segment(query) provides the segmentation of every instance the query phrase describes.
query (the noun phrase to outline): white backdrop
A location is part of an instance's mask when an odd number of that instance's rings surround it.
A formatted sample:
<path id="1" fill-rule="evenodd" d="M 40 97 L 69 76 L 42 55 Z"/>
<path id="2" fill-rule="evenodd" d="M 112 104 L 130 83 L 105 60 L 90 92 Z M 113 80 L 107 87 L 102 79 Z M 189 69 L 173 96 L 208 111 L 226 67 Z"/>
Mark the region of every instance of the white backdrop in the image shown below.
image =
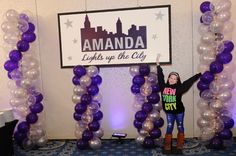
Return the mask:
<path id="1" fill-rule="evenodd" d="M 164 66 L 164 71 L 166 76 L 171 70 L 178 71 L 182 79 L 185 80 L 197 72 L 198 59 L 199 57 L 196 50 L 197 45 L 199 42 L 199 35 L 197 30 L 201 13 L 198 8 L 203 0 L 140 0 L 137 6 L 137 0 L 87 0 L 87 7 L 84 0 L 71 0 L 67 1 L 61 0 L 38 0 L 33 1 L 23 0 L 0 0 L 0 24 L 3 20 L 3 14 L 9 9 L 14 9 L 20 12 L 23 10 L 30 10 L 34 16 L 37 27 L 38 33 L 37 32 L 39 46 L 38 50 L 41 61 L 41 70 L 45 109 L 46 121 L 46 128 L 49 138 L 56 139 L 65 139 L 74 138 L 74 128 L 75 122 L 73 118 L 74 106 L 71 100 L 73 85 L 71 81 L 73 74 L 71 69 L 60 69 L 60 62 L 59 41 L 58 30 L 57 13 L 62 12 L 70 12 L 90 10 L 98 10 L 118 8 L 124 8 L 142 6 L 163 5 L 170 4 L 172 11 L 172 57 L 173 61 L 172 65 Z M 133 96 L 130 91 L 132 77 L 130 76 L 128 67 L 102 67 L 100 73 L 103 79 L 103 83 L 100 87 L 100 92 L 103 96 L 102 110 L 104 114 L 102 124 L 105 134 L 104 138 L 110 138 L 113 131 L 127 132 L 129 138 L 135 137 L 137 133 L 133 126 L 134 112 L 132 108 L 133 100 Z M 199 130 L 196 125 L 196 121 L 199 115 L 196 105 L 198 98 L 198 91 L 196 87 L 191 89 L 188 93 L 184 95 L 183 100 L 186 108 L 185 121 L 185 128 L 187 137 L 198 136 Z M 8 78 L 6 73 L 2 67 L 6 59 L 6 53 L 3 52 L 3 42 L 1 39 L 0 60 L 0 109 L 10 107 L 8 103 L 9 99 L 9 95 L 7 85 Z M 233 15 L 231 20 L 236 22 L 236 3 L 232 0 L 233 5 L 231 10 Z M 233 41 L 236 45 L 236 35 L 234 30 Z M 236 75 L 234 71 L 233 76 L 236 81 Z M 236 99 L 236 95 L 233 95 L 234 102 Z M 0 31 L 0 38 L 4 34 Z M 165 127 L 161 128 L 164 134 Z M 161 115 L 165 118 L 164 114 Z"/>

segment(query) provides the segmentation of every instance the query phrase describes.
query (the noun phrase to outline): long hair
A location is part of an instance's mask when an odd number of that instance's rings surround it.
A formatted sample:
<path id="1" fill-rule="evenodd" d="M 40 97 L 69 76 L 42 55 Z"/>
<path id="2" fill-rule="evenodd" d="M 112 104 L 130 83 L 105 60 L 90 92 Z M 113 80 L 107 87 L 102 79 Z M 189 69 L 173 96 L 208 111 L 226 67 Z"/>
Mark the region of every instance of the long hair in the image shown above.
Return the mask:
<path id="1" fill-rule="evenodd" d="M 179 74 L 176 72 L 173 72 L 169 73 L 169 75 L 167 81 L 168 86 L 169 85 L 169 81 L 168 80 L 171 75 L 175 75 L 177 78 L 177 84 L 176 82 L 177 85 L 181 84 L 181 80 Z"/>

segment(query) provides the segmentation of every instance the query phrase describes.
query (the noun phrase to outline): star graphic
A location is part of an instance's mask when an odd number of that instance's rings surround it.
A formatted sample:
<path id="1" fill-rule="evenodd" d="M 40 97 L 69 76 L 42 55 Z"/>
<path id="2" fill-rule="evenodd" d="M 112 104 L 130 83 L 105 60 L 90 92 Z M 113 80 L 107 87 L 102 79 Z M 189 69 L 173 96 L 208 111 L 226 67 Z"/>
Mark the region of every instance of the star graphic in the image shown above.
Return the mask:
<path id="1" fill-rule="evenodd" d="M 72 60 L 72 57 L 70 56 L 66 58 L 69 60 Z"/>
<path id="2" fill-rule="evenodd" d="M 65 24 L 67 28 L 72 27 L 72 20 L 71 22 L 68 18 L 67 21 L 63 24 Z"/>
<path id="3" fill-rule="evenodd" d="M 73 43 L 76 44 L 77 43 L 77 39 L 73 39 Z"/>
<path id="4" fill-rule="evenodd" d="M 156 17 L 156 20 L 160 20 L 158 19 L 162 20 L 162 17 L 165 15 L 161 13 L 163 12 L 159 11 L 159 13 L 155 13 Z"/>
<path id="5" fill-rule="evenodd" d="M 157 39 L 157 34 L 153 34 L 152 37 L 154 40 Z"/>

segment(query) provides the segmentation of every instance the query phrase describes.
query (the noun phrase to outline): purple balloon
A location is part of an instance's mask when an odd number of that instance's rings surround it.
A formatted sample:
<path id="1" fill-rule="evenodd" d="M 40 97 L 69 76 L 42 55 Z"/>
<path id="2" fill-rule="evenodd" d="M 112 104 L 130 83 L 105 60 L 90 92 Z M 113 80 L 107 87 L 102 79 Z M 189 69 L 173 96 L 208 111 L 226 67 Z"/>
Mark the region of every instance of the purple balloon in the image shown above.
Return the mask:
<path id="1" fill-rule="evenodd" d="M 36 40 L 36 36 L 35 33 L 31 32 L 32 33 L 28 32 L 26 32 L 22 34 L 21 39 L 22 40 L 28 42 L 34 42 Z"/>
<path id="2" fill-rule="evenodd" d="M 29 113 L 26 117 L 26 119 L 27 123 L 32 124 L 36 123 L 38 121 L 38 117 L 37 114 L 33 113 Z"/>
<path id="3" fill-rule="evenodd" d="M 98 121 L 102 119 L 103 117 L 103 113 L 100 111 L 99 111 L 93 114 L 93 121 Z"/>
<path id="4" fill-rule="evenodd" d="M 77 121 L 80 121 L 81 119 L 82 114 L 76 112 L 73 114 L 73 118 Z"/>
<path id="5" fill-rule="evenodd" d="M 77 65 L 79 66 L 75 66 L 73 69 L 73 72 L 76 76 L 80 78 L 81 77 L 86 74 L 86 70 L 83 66 Z"/>
<path id="6" fill-rule="evenodd" d="M 135 117 L 136 120 L 141 122 L 145 121 L 145 120 L 147 117 L 147 113 L 145 113 L 145 112 L 141 110 L 141 111 L 136 112 Z"/>
<path id="7" fill-rule="evenodd" d="M 228 53 L 232 52 L 232 51 L 234 48 L 234 43 L 231 41 L 230 41 L 226 40 L 228 41 L 223 41 L 224 45 L 224 48 L 223 53 Z"/>
<path id="8" fill-rule="evenodd" d="M 91 84 L 94 85 L 100 85 L 102 83 L 102 79 L 100 75 L 96 75 L 95 77 L 92 77 L 92 81 Z"/>
<path id="9" fill-rule="evenodd" d="M 74 110 L 75 108 L 75 112 L 80 114 L 84 113 L 87 109 L 87 105 L 82 103 L 78 103 L 77 105 L 76 103 Z"/>
<path id="10" fill-rule="evenodd" d="M 153 85 L 151 86 L 152 88 L 152 93 L 155 93 L 160 92 L 160 88 L 159 85 Z"/>
<path id="11" fill-rule="evenodd" d="M 131 92 L 134 94 L 140 93 L 140 86 L 136 84 L 133 84 L 131 87 Z"/>
<path id="12" fill-rule="evenodd" d="M 83 142 L 84 141 L 88 141 L 92 139 L 93 137 L 93 132 L 87 129 L 83 132 L 82 137 Z"/>
<path id="13" fill-rule="evenodd" d="M 134 85 L 135 84 L 141 86 L 145 83 L 145 81 L 144 77 L 140 75 L 135 75 L 137 76 L 134 76 L 132 81 Z"/>
<path id="14" fill-rule="evenodd" d="M 149 103 L 154 104 L 158 103 L 160 101 L 160 97 L 159 94 L 154 93 L 150 94 L 147 98 Z"/>
<path id="15" fill-rule="evenodd" d="M 89 143 L 88 142 L 81 139 L 79 139 L 76 143 L 77 148 L 81 150 L 83 150 L 89 147 Z"/>
<path id="16" fill-rule="evenodd" d="M 13 71 L 13 70 L 18 68 L 18 62 L 15 62 L 11 60 L 7 60 L 4 64 L 5 71 L 6 70 L 9 72 Z"/>
<path id="17" fill-rule="evenodd" d="M 21 60 L 22 59 L 22 55 L 21 52 L 20 52 L 17 50 L 12 50 L 9 54 L 10 61 L 11 60 L 17 62 Z"/>
<path id="18" fill-rule="evenodd" d="M 89 85 L 91 86 L 87 87 L 87 90 L 88 94 L 94 96 L 98 94 L 99 90 L 99 89 L 97 85 Z"/>
<path id="19" fill-rule="evenodd" d="M 234 120 L 232 118 L 225 116 L 222 118 L 222 120 L 224 123 L 224 128 L 231 129 L 229 128 L 233 128 L 234 124 Z"/>
<path id="20" fill-rule="evenodd" d="M 217 61 L 215 61 L 211 63 L 210 66 L 210 72 L 214 74 L 219 73 L 222 71 L 223 71 L 223 64 Z"/>
<path id="21" fill-rule="evenodd" d="M 25 14 L 24 13 L 20 13 L 19 16 L 20 19 L 27 21 L 29 21 L 29 17 Z"/>
<path id="22" fill-rule="evenodd" d="M 15 141 L 20 142 L 22 142 L 26 137 L 27 139 L 27 133 L 22 133 L 18 131 L 17 130 L 14 134 L 14 137 Z"/>
<path id="23" fill-rule="evenodd" d="M 147 148 L 153 148 L 155 144 L 154 140 L 150 137 L 145 137 L 143 144 L 144 147 Z"/>
<path id="24" fill-rule="evenodd" d="M 146 113 L 150 113 L 153 109 L 153 108 L 152 104 L 146 102 L 146 104 L 145 102 L 142 106 L 142 111 L 144 111 Z"/>
<path id="25" fill-rule="evenodd" d="M 228 140 L 232 138 L 233 135 L 231 130 L 226 128 L 224 129 L 219 133 L 219 137 L 224 140 Z"/>
<path id="26" fill-rule="evenodd" d="M 30 127 L 30 126 L 26 121 L 22 121 L 24 122 L 19 123 L 17 127 L 17 130 L 22 133 L 27 133 L 29 131 Z"/>
<path id="27" fill-rule="evenodd" d="M 223 144 L 222 138 L 221 140 L 219 137 L 215 137 L 211 140 L 210 144 L 210 148 L 211 147 L 214 149 L 218 149 L 222 148 Z"/>
<path id="28" fill-rule="evenodd" d="M 160 118 L 160 119 L 153 121 L 154 127 L 156 128 L 160 128 L 164 125 L 164 121 L 163 118 Z"/>
<path id="29" fill-rule="evenodd" d="M 36 101 L 35 103 L 39 103 L 43 100 L 43 96 L 40 92 L 39 94 L 35 95 Z"/>
<path id="30" fill-rule="evenodd" d="M 28 27 L 27 33 L 34 32 L 35 30 L 35 25 L 34 24 L 29 22 L 28 24 L 29 28 Z"/>
<path id="31" fill-rule="evenodd" d="M 81 97 L 81 103 L 86 104 L 87 104 L 91 103 L 92 99 L 91 95 L 87 94 L 83 94 Z"/>
<path id="32" fill-rule="evenodd" d="M 21 40 L 19 41 L 18 41 L 17 45 L 17 49 L 21 52 L 26 52 L 29 48 L 30 47 L 28 42 Z"/>
<path id="33" fill-rule="evenodd" d="M 211 3 L 208 1 L 204 1 L 206 2 L 201 3 L 200 8 L 201 12 L 204 13 L 207 11 L 211 11 Z"/>
<path id="34" fill-rule="evenodd" d="M 153 129 L 150 133 L 150 136 L 152 139 L 156 139 L 160 137 L 161 135 L 162 134 L 160 129 L 158 128 Z"/>
<path id="35" fill-rule="evenodd" d="M 80 78 L 78 76 L 74 76 L 72 80 L 73 84 L 76 85 L 80 85 Z"/>
<path id="36" fill-rule="evenodd" d="M 90 131 L 95 131 L 99 130 L 100 126 L 99 122 L 98 121 L 94 121 L 88 124 L 88 126 Z"/>
<path id="37" fill-rule="evenodd" d="M 219 63 L 225 64 L 230 63 L 233 57 L 231 53 L 223 53 L 225 52 L 218 54 L 216 58 L 216 61 L 221 62 Z"/>
<path id="38" fill-rule="evenodd" d="M 149 75 L 150 71 L 150 69 L 149 65 L 145 64 L 141 64 L 143 65 L 140 65 L 139 70 L 140 75 L 146 76 Z"/>
<path id="39" fill-rule="evenodd" d="M 43 104 L 41 103 L 36 103 L 32 105 L 30 105 L 29 109 L 30 107 L 31 112 L 37 114 L 35 113 L 39 113 L 43 111 Z"/>
<path id="40" fill-rule="evenodd" d="M 214 75 L 209 71 L 204 72 L 201 76 L 200 79 L 203 83 L 204 83 L 208 84 L 212 82 L 214 79 Z"/>
<path id="41" fill-rule="evenodd" d="M 204 83 L 201 79 L 197 84 L 197 88 L 201 91 L 203 91 L 207 89 L 209 89 L 209 84 L 208 83 Z"/>
<path id="42" fill-rule="evenodd" d="M 142 122 L 137 120 L 134 120 L 133 125 L 136 127 L 134 128 L 141 129 L 142 127 Z"/>

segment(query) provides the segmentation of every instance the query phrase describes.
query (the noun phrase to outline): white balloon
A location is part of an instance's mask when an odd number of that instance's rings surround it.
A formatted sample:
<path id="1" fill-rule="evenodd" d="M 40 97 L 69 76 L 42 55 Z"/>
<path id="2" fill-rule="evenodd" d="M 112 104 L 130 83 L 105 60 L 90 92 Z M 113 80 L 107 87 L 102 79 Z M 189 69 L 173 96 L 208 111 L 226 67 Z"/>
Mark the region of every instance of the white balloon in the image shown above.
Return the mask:
<path id="1" fill-rule="evenodd" d="M 6 11 L 5 16 L 7 20 L 12 21 L 14 22 L 18 20 L 18 17 L 19 15 L 17 11 L 13 9 L 10 9 Z"/>

